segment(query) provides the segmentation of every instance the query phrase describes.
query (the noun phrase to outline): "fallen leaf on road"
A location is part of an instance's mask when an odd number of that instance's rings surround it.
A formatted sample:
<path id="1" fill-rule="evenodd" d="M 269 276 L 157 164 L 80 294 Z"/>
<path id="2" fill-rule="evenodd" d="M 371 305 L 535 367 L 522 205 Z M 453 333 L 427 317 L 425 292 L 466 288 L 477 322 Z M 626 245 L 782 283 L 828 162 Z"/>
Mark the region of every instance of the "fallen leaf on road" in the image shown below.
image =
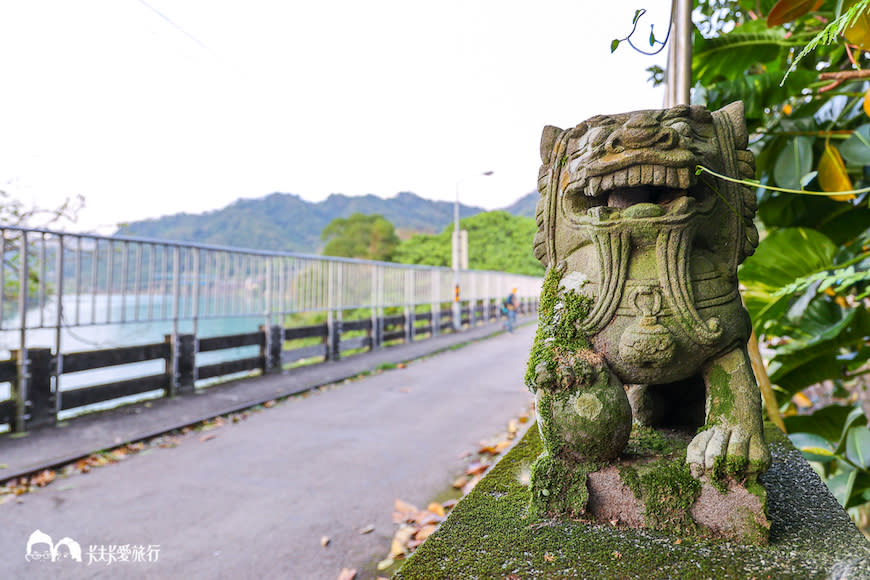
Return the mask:
<path id="1" fill-rule="evenodd" d="M 440 504 L 436 502 L 433 502 L 428 505 L 426 509 L 431 512 L 434 513 L 443 518 L 446 514 L 444 507 Z"/>
<path id="2" fill-rule="evenodd" d="M 0 464 L 0 469 L 6 469 L 8 468 L 8 464 L 4 463 L 2 464 Z"/>
<path id="3" fill-rule="evenodd" d="M 453 481 L 452 486 L 453 487 L 457 489 L 462 489 L 465 485 L 467 481 L 466 475 L 465 477 L 464 475 L 457 478 Z"/>
<path id="4" fill-rule="evenodd" d="M 31 478 L 30 483 L 31 485 L 35 485 L 39 487 L 43 487 L 48 484 L 55 480 L 56 475 L 53 470 L 43 470 L 36 475 Z"/>
<path id="5" fill-rule="evenodd" d="M 426 510 L 422 510 L 413 516 L 413 520 L 418 526 L 422 526 L 429 525 L 435 523 L 439 523 L 442 518 L 436 514 L 430 511 Z"/>
<path id="6" fill-rule="evenodd" d="M 397 531 L 392 541 L 389 557 L 393 559 L 404 557 L 408 543 L 416 532 L 416 528 L 406 525 L 402 525 Z"/>
<path id="7" fill-rule="evenodd" d="M 266 402 L 262 405 L 266 408 L 271 408 L 275 406 L 276 405 L 276 401 L 274 400 L 270 400 Z M 354 575 L 356 574 L 356 570 L 353 570 Z"/>
<path id="8" fill-rule="evenodd" d="M 410 504 L 399 499 L 395 499 L 394 504 L 394 512 L 393 517 L 394 523 L 401 523 L 411 518 L 419 511 L 417 507 Z"/>
<path id="9" fill-rule="evenodd" d="M 409 388 L 400 388 L 399 391 L 403 393 L 410 393 L 411 391 L 411 389 Z"/>
<path id="10" fill-rule="evenodd" d="M 456 499 L 452 499 L 446 501 L 441 504 L 443 508 L 447 511 L 451 510 L 458 502 L 458 500 Z"/>
<path id="11" fill-rule="evenodd" d="M 508 424 L 508 433 L 514 436 L 516 435 L 518 428 L 516 419 L 511 419 Z"/>
<path id="12" fill-rule="evenodd" d="M 324 535 L 323 537 L 322 535 L 320 542 L 323 547 L 325 547 L 329 545 L 330 541 L 331 541 L 329 537 Z"/>
<path id="13" fill-rule="evenodd" d="M 198 439 L 202 442 L 204 442 L 212 440 L 216 438 L 218 434 L 209 434 L 203 436 Z"/>
<path id="14" fill-rule="evenodd" d="M 414 539 L 421 542 L 427 538 L 437 529 L 437 525 L 430 524 L 422 527 L 415 533 Z"/>
<path id="15" fill-rule="evenodd" d="M 472 462 L 468 467 L 466 471 L 466 475 L 477 475 L 483 473 L 490 465 L 490 464 L 479 462 Z"/>
<path id="16" fill-rule="evenodd" d="M 354 580 L 358 574 L 356 569 L 343 568 L 338 576 L 338 580 Z"/>
<path id="17" fill-rule="evenodd" d="M 363 535 L 366 534 L 370 533 L 375 530 L 375 526 L 371 524 L 364 527 L 359 530 L 359 534 Z"/>
<path id="18" fill-rule="evenodd" d="M 393 558 L 387 558 L 385 559 L 380 561 L 377 565 L 377 570 L 382 571 L 392 566 L 395 562 Z"/>
<path id="19" fill-rule="evenodd" d="M 398 363 L 395 368 L 402 369 L 406 368 L 406 364 L 404 363 Z"/>

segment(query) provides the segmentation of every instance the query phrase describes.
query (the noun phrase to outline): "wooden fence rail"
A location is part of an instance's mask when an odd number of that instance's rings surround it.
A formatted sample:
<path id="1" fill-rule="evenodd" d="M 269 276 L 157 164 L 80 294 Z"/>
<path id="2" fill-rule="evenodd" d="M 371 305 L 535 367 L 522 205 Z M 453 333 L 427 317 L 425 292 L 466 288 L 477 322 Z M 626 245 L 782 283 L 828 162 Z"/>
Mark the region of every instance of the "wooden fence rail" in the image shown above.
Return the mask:
<path id="1" fill-rule="evenodd" d="M 255 372 L 268 373 L 281 372 L 286 365 L 305 359 L 320 358 L 322 363 L 338 360 L 341 356 L 369 351 L 400 342 L 408 343 L 451 330 L 451 310 L 445 309 L 435 313 L 431 312 L 342 321 L 302 327 L 261 326 L 258 332 L 203 338 L 199 339 L 191 334 L 167 335 L 163 342 L 114 348 L 57 354 L 46 348 L 28 348 L 24 360 L 20 360 L 19 351 L 12 350 L 9 360 L 0 361 L 0 383 L 11 384 L 11 398 L 0 402 L 0 425 L 7 424 L 12 432 L 56 425 L 59 412 L 146 393 L 162 391 L 161 396 L 173 397 L 194 392 L 199 381 Z M 148 361 L 162 361 L 163 372 L 117 381 L 58 391 L 55 386 L 63 381 L 62 375 Z M 197 364 L 197 354 L 235 349 L 244 347 L 259 347 L 258 355 L 209 364 Z M 478 304 L 475 308 L 462 310 L 462 323 L 472 325 L 500 319 L 503 315 L 490 305 Z M 536 312 L 537 302 L 529 301 L 520 303 L 520 313 Z M 317 339 L 315 344 L 292 346 L 293 341 Z M 18 417 L 24 417 L 23 425 L 17 425 Z"/>

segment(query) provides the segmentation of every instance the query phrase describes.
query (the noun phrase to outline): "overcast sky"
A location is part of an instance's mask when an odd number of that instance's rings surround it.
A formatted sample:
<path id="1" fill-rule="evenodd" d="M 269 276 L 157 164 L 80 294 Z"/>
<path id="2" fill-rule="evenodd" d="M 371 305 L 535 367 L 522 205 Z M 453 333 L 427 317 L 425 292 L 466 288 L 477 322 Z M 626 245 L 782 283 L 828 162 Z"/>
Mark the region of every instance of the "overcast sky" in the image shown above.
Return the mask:
<path id="1" fill-rule="evenodd" d="M 644 45 L 651 25 L 664 37 L 670 0 L 564 0 L 443 0 L 439 2 L 371 0 L 246 1 L 198 0 L 0 0 L 0 187 L 26 203 L 52 207 L 79 193 L 87 202 L 75 228 L 110 232 L 115 224 L 184 211 L 194 213 L 220 208 L 239 198 L 257 198 L 279 190 L 317 202 L 332 193 L 389 197 L 406 190 L 431 199 L 452 200 L 459 181 L 462 202 L 491 209 L 506 206 L 535 188 L 540 131 L 544 125 L 572 126 L 595 114 L 661 107 L 663 92 L 647 83 L 646 67 L 664 64 L 664 54 L 646 58 L 624 46 L 610 55 L 610 40 L 628 33 L 635 8 L 649 9 L 636 37 Z M 474 176 L 492 170 L 491 177 Z"/>

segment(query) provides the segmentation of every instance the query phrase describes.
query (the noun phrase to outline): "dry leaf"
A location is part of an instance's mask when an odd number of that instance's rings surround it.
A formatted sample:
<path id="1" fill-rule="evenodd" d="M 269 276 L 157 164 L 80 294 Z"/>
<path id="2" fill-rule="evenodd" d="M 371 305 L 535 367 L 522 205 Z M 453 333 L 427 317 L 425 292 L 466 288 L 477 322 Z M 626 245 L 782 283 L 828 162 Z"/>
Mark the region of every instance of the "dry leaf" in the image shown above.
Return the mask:
<path id="1" fill-rule="evenodd" d="M 218 436 L 215 434 L 210 434 L 202 436 L 199 440 L 202 442 L 204 442 L 212 440 L 216 438 Z"/>
<path id="2" fill-rule="evenodd" d="M 377 570 L 382 571 L 392 566 L 395 562 L 393 558 L 387 558 L 385 559 L 380 561 L 377 565 Z"/>
<path id="3" fill-rule="evenodd" d="M 457 478 L 453 481 L 452 486 L 453 487 L 457 489 L 462 489 L 465 485 L 467 483 L 467 479 L 464 475 Z"/>
<path id="4" fill-rule="evenodd" d="M 479 462 L 472 462 L 468 467 L 466 471 L 466 475 L 475 475 L 480 474 L 486 471 L 486 470 L 490 465 L 485 463 Z"/>
<path id="5" fill-rule="evenodd" d="M 502 441 L 497 444 L 495 450 L 496 450 L 496 454 L 499 454 L 511 446 L 511 442 L 509 441 Z"/>
<path id="6" fill-rule="evenodd" d="M 443 518 L 446 514 L 444 507 L 440 504 L 436 502 L 433 502 L 428 505 L 426 509 L 431 512 Z"/>
<path id="7" fill-rule="evenodd" d="M 529 421 L 529 417 L 526 415 L 520 415 L 518 419 L 519 423 L 526 423 Z"/>
<path id="8" fill-rule="evenodd" d="M 517 420 L 515 419 L 511 419 L 508 424 L 508 432 L 512 434 L 516 434 L 518 429 Z"/>
<path id="9" fill-rule="evenodd" d="M 838 150 L 829 143 L 826 143 L 824 152 L 818 166 L 818 180 L 821 187 L 824 191 L 829 192 L 849 191 L 853 189 L 852 183 L 848 176 L 843 160 Z M 836 201 L 847 201 L 856 197 L 853 193 L 841 195 L 829 196 Z"/>
<path id="10" fill-rule="evenodd" d="M 276 405 L 276 401 L 274 400 L 270 400 L 266 402 L 262 405 L 266 408 L 271 408 L 275 406 Z M 355 576 L 356 572 L 357 571 L 353 570 Z"/>
<path id="11" fill-rule="evenodd" d="M 870 89 L 868 89 L 868 90 L 864 95 L 864 97 L 863 108 L 868 117 L 870 117 Z"/>
<path id="12" fill-rule="evenodd" d="M 39 487 L 43 487 L 48 484 L 55 480 L 56 475 L 53 470 L 43 470 L 35 476 L 31 478 L 30 483 Z"/>
<path id="13" fill-rule="evenodd" d="M 419 511 L 417 507 L 409 503 L 403 501 L 399 499 L 395 499 L 394 504 L 394 509 L 396 513 L 394 513 L 394 521 L 396 520 L 397 514 L 400 517 L 399 522 L 403 521 L 410 518 Z"/>
<path id="14" fill-rule="evenodd" d="M 329 545 L 330 541 L 331 541 L 329 537 L 325 535 L 321 537 L 320 542 L 323 547 L 325 547 Z"/>
<path id="15" fill-rule="evenodd" d="M 397 531 L 392 540 L 389 557 L 394 559 L 404 557 L 408 543 L 416 532 L 414 527 L 403 525 Z"/>
<path id="16" fill-rule="evenodd" d="M 422 541 L 429 537 L 437 528 L 437 526 L 433 524 L 422 526 L 417 532 L 414 537 L 416 541 L 417 540 Z"/>
<path id="17" fill-rule="evenodd" d="M 354 580 L 358 574 L 356 569 L 343 568 L 338 576 L 338 580 Z"/>
<path id="18" fill-rule="evenodd" d="M 444 509 L 448 511 L 452 509 L 458 502 L 458 500 L 456 499 L 452 499 L 446 501 L 441 504 L 444 508 Z"/>
<path id="19" fill-rule="evenodd" d="M 544 559 L 548 562 L 553 562 L 555 561 L 555 557 L 551 554 L 549 553 L 545 553 L 544 555 Z"/>
<path id="20" fill-rule="evenodd" d="M 406 367 L 405 363 L 398 363 L 396 366 L 397 369 L 402 369 L 406 368 Z"/>
<path id="21" fill-rule="evenodd" d="M 418 525 L 423 526 L 431 524 L 440 522 L 442 518 L 436 514 L 430 511 L 426 510 L 422 510 L 415 515 L 413 519 Z"/>
<path id="22" fill-rule="evenodd" d="M 375 525 L 371 524 L 364 527 L 359 530 L 359 534 L 363 535 L 366 534 L 370 533 L 375 530 Z"/>
<path id="23" fill-rule="evenodd" d="M 495 446 L 489 443 L 481 442 L 481 445 L 478 451 L 479 454 L 487 454 L 496 455 L 498 452 Z"/>

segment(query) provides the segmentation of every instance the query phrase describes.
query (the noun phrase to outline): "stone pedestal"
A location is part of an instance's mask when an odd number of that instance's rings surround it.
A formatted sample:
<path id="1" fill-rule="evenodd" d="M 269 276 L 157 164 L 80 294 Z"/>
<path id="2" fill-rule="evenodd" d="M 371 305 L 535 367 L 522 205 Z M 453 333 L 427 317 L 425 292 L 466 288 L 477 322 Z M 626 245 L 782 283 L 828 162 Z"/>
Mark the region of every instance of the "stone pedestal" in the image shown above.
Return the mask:
<path id="1" fill-rule="evenodd" d="M 633 492 L 626 494 L 617 467 L 607 468 L 590 478 L 590 513 L 597 509 L 592 497 L 617 493 L 625 500 L 619 518 L 608 518 L 612 513 L 599 512 L 600 522 L 538 518 L 529 514 L 530 492 L 528 481 L 530 468 L 543 449 L 538 432 L 534 427 L 481 481 L 454 509 L 444 523 L 420 546 L 395 576 L 402 579 L 469 578 L 694 578 L 870 578 L 870 546 L 800 453 L 774 428 L 769 426 L 765 433 L 773 455 L 772 467 L 758 479 L 766 491 L 770 524 L 768 545 L 738 544 L 696 533 L 665 532 L 631 527 L 631 512 L 637 525 L 645 514 L 637 508 Z M 718 506 L 727 511 L 750 499 L 705 484 L 695 505 Z M 693 518 L 704 520 L 705 513 L 692 513 Z M 610 509 L 619 504 L 609 500 Z"/>

